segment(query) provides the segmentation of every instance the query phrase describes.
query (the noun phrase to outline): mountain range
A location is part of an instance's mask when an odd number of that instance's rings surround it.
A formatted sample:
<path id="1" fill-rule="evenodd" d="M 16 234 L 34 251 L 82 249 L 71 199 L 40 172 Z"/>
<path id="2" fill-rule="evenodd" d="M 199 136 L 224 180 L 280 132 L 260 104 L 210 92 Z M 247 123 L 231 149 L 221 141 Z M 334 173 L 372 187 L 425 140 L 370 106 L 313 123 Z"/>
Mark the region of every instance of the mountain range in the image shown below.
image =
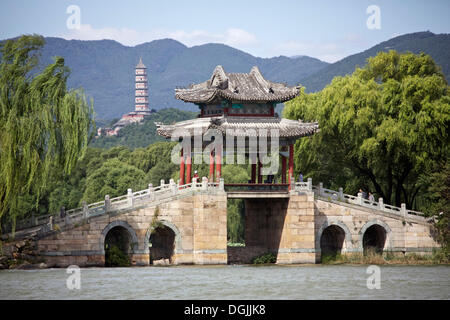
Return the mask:
<path id="1" fill-rule="evenodd" d="M 334 76 L 347 74 L 353 72 L 356 66 L 363 66 L 367 58 L 375 55 L 380 51 L 396 50 L 400 52 L 410 51 L 416 53 L 424 52 L 431 55 L 437 64 L 441 66 L 446 78 L 450 80 L 450 34 L 436 34 L 429 32 L 420 32 L 395 37 L 360 53 L 352 55 L 332 64 L 300 54 L 292 57 L 281 56 L 270 58 L 259 58 L 226 45 L 213 43 L 190 47 L 171 39 L 157 40 L 132 47 L 125 46 L 113 40 L 98 40 L 92 41 L 68 40 L 46 36 L 41 58 L 41 67 L 52 62 L 52 57 L 57 56 L 63 57 L 67 66 L 72 70 L 67 85 L 72 88 L 82 87 L 87 95 L 93 98 L 96 117 L 100 119 L 112 119 L 134 110 L 134 68 L 141 57 L 148 70 L 149 98 L 151 109 L 174 108 L 197 112 L 197 106 L 174 99 L 174 89 L 209 79 L 216 65 L 222 65 L 226 72 L 249 72 L 252 66 L 258 66 L 265 78 L 272 81 L 305 86 L 307 92 L 318 91 L 328 84 Z"/>

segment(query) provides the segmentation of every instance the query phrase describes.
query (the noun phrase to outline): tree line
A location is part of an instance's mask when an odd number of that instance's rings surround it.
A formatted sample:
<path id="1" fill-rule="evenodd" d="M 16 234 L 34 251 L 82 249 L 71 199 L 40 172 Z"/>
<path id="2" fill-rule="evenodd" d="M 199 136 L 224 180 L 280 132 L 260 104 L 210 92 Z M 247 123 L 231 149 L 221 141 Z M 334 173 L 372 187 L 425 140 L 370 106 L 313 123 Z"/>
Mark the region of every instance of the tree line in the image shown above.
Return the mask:
<path id="1" fill-rule="evenodd" d="M 306 180 L 309 176 L 315 181 L 323 181 L 327 187 L 335 189 L 343 186 L 346 193 L 357 193 L 361 188 L 383 198 L 385 203 L 397 205 L 404 202 L 411 208 L 437 216 L 441 238 L 448 242 L 450 196 L 449 151 L 448 139 L 450 115 L 450 102 L 449 87 L 440 69 L 427 54 L 401 54 L 391 51 L 368 59 L 367 65 L 344 77 L 337 77 L 321 92 L 306 94 L 303 90 L 300 95 L 286 104 L 283 115 L 288 118 L 319 122 L 320 132 L 296 142 L 295 165 L 295 177 L 301 172 Z M 69 71 L 59 56 L 39 74 L 34 73 L 43 41 L 41 36 L 24 36 L 17 39 L 3 42 L 1 48 L 0 77 L 0 219 L 2 223 L 13 222 L 20 217 L 58 212 L 62 206 L 68 209 L 80 206 L 83 201 L 90 203 L 103 200 L 106 194 L 113 197 L 125 194 L 128 188 L 135 190 L 147 188 L 149 183 L 158 186 L 160 180 L 178 179 L 179 167 L 169 161 L 174 142 L 156 142 L 144 147 L 134 140 L 131 148 L 124 146 L 111 146 L 121 142 L 121 136 L 110 144 L 107 140 L 93 140 L 95 129 L 92 101 L 90 105 L 81 90 L 67 90 L 66 83 Z M 244 206 L 242 201 L 228 201 L 229 241 L 243 242 Z M 248 165 L 224 165 L 222 175 L 228 183 L 248 182 L 250 169 Z M 194 165 L 200 177 L 209 175 L 208 164 Z M 154 135 L 155 127 L 135 125 L 122 130 L 145 130 Z M 188 113 L 179 117 L 193 117 Z"/>

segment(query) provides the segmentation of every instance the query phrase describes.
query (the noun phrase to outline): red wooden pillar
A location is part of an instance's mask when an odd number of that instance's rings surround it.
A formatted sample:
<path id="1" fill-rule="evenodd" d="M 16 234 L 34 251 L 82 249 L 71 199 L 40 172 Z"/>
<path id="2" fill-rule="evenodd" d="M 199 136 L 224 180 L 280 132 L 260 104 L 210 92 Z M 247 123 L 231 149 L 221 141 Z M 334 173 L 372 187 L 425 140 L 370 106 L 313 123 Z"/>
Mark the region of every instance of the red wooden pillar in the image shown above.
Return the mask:
<path id="1" fill-rule="evenodd" d="M 186 156 L 186 163 L 187 167 L 186 174 L 186 182 L 187 184 L 191 183 L 191 165 L 192 167 L 191 160 L 191 153 L 190 150 Z"/>
<path id="2" fill-rule="evenodd" d="M 209 181 L 212 182 L 214 181 L 214 158 L 212 150 L 210 153 L 210 158 L 209 162 L 210 160 L 209 175 Z"/>
<path id="3" fill-rule="evenodd" d="M 184 185 L 185 183 L 184 177 L 185 175 L 185 169 L 184 162 L 183 149 L 181 149 L 180 162 L 180 185 Z"/>
<path id="4" fill-rule="evenodd" d="M 291 144 L 289 146 L 289 173 L 288 182 L 290 185 L 291 181 L 291 177 L 293 177 L 294 171 L 294 146 L 295 145 Z"/>
<path id="5" fill-rule="evenodd" d="M 220 151 L 216 152 L 216 181 L 218 182 L 220 181 L 221 173 L 221 151 L 219 150 Z"/>
<path id="6" fill-rule="evenodd" d="M 258 157 L 258 184 L 259 184 L 263 183 L 262 178 L 261 172 L 262 164 L 259 159 Z"/>
<path id="7" fill-rule="evenodd" d="M 283 184 L 286 183 L 286 157 L 282 156 L 281 155 L 282 167 L 282 173 L 281 171 L 282 177 L 282 182 Z"/>
<path id="8" fill-rule="evenodd" d="M 256 164 L 251 164 L 251 183 L 255 183 L 256 181 Z"/>

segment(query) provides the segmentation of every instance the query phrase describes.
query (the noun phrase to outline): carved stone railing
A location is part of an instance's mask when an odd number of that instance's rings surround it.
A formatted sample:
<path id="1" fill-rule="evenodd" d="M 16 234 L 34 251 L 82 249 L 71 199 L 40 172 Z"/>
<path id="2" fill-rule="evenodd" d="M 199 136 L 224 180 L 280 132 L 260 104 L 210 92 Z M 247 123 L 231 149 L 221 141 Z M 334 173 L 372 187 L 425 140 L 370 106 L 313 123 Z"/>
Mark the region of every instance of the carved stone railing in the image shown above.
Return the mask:
<path id="1" fill-rule="evenodd" d="M 128 188 L 127 194 L 118 197 L 112 198 L 106 195 L 105 200 L 90 204 L 83 203 L 81 207 L 53 214 L 45 215 L 37 217 L 33 216 L 27 219 L 17 221 L 15 230 L 19 232 L 27 229 L 34 232 L 43 233 L 68 226 L 74 226 L 90 218 L 98 216 L 113 211 L 128 209 L 149 203 L 156 205 L 165 202 L 181 195 L 188 195 L 198 191 L 224 191 L 224 183 L 222 178 L 219 182 L 210 182 L 204 177 L 200 183 L 195 177 L 192 182 L 184 185 L 177 184 L 171 179 L 167 185 L 162 179 L 160 186 L 154 187 L 150 183 L 146 189 L 135 192 Z M 4 235 L 12 231 L 12 225 L 2 227 Z"/>
<path id="2" fill-rule="evenodd" d="M 176 183 L 171 179 L 167 185 L 162 179 L 158 187 L 149 184 L 147 189 L 134 192 L 129 188 L 126 194 L 118 197 L 110 198 L 107 194 L 104 200 L 90 204 L 83 203 L 81 207 L 58 213 L 35 217 L 34 216 L 17 222 L 15 231 L 28 230 L 43 233 L 53 230 L 58 227 L 73 226 L 86 220 L 112 211 L 127 209 L 139 206 L 148 203 L 155 205 L 162 203 L 181 195 L 187 195 L 199 190 L 204 191 L 211 190 L 225 192 L 225 187 L 223 178 L 218 182 L 209 182 L 204 176 L 201 182 L 194 178 L 192 182 L 184 185 L 180 185 Z M 325 199 L 359 205 L 365 207 L 406 217 L 407 215 L 411 215 L 419 217 L 424 217 L 424 213 L 407 209 L 404 203 L 400 207 L 384 204 L 383 198 L 379 198 L 377 202 L 363 198 L 361 192 L 356 196 L 345 194 L 340 187 L 338 191 L 324 188 L 322 182 L 317 186 L 312 186 L 312 179 L 308 178 L 307 182 L 295 182 L 291 176 L 291 185 L 283 185 L 284 188 L 290 187 L 291 192 L 314 192 L 315 196 Z M 3 234 L 11 232 L 11 226 L 2 226 Z"/>
<path id="3" fill-rule="evenodd" d="M 325 199 L 337 201 L 354 204 L 369 208 L 399 215 L 406 217 L 407 215 L 411 215 L 420 217 L 424 217 L 426 215 L 421 212 L 406 209 L 406 204 L 402 203 L 400 207 L 384 204 L 383 198 L 379 197 L 378 202 L 373 201 L 363 198 L 362 193 L 360 193 L 356 196 L 351 195 L 343 193 L 343 188 L 339 188 L 339 191 L 324 188 L 322 182 L 317 186 L 312 186 L 312 179 L 309 177 L 307 182 L 295 182 L 295 191 L 312 191 L 318 197 L 325 198 Z"/>

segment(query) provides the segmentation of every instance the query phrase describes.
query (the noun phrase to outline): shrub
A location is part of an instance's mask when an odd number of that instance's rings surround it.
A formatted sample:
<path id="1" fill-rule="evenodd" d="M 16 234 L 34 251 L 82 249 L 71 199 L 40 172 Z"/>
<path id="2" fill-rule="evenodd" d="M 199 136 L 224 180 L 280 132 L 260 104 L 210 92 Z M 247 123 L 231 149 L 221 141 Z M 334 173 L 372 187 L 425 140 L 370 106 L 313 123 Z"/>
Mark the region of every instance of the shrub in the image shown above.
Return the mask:
<path id="1" fill-rule="evenodd" d="M 127 267 L 131 265 L 130 259 L 121 249 L 114 245 L 107 249 L 106 248 L 105 257 L 105 265 L 111 267 Z"/>
<path id="2" fill-rule="evenodd" d="M 262 264 L 275 263 L 276 261 L 276 256 L 272 253 L 267 253 L 260 256 L 254 258 L 252 261 L 253 264 Z"/>

